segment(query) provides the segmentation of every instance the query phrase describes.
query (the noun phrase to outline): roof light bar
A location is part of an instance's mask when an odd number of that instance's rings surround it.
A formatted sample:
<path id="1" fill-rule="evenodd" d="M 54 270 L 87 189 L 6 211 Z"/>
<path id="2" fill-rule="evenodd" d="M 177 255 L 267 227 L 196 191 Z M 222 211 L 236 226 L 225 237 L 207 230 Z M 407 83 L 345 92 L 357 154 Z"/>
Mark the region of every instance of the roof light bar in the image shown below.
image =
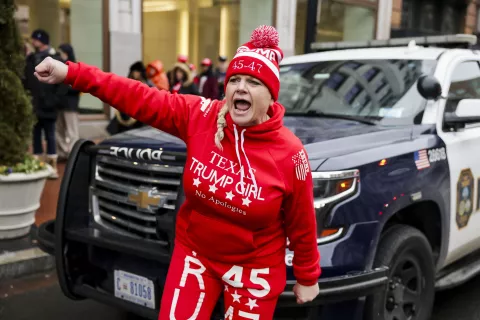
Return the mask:
<path id="1" fill-rule="evenodd" d="M 353 41 L 329 42 L 316 42 L 311 44 L 312 50 L 322 51 L 331 50 L 376 47 L 386 47 L 407 46 L 412 45 L 413 40 L 415 45 L 424 46 L 451 47 L 456 45 L 466 47 L 477 44 L 477 38 L 475 35 L 467 34 L 454 34 L 452 35 L 426 36 L 422 37 L 414 37 L 396 38 L 381 40 Z"/>

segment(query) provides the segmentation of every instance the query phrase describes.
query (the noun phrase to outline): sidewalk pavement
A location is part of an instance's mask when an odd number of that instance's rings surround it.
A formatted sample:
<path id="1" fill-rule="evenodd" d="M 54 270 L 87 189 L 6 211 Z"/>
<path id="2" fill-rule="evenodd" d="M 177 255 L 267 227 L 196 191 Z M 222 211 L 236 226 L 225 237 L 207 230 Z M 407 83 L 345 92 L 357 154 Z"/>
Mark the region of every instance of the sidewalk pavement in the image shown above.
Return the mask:
<path id="1" fill-rule="evenodd" d="M 0 240 L 0 284 L 3 280 L 16 278 L 35 273 L 47 271 L 54 269 L 55 267 L 54 257 L 41 250 L 37 245 L 37 241 L 36 236 L 38 227 L 44 222 L 55 219 L 57 206 L 58 196 L 66 164 L 65 162 L 61 162 L 57 166 L 59 178 L 55 180 L 48 180 L 47 178 L 42 194 L 40 202 L 40 208 L 36 211 L 35 223 L 27 236 L 21 238 L 9 240 Z M 92 139 L 97 145 L 104 137 Z"/>

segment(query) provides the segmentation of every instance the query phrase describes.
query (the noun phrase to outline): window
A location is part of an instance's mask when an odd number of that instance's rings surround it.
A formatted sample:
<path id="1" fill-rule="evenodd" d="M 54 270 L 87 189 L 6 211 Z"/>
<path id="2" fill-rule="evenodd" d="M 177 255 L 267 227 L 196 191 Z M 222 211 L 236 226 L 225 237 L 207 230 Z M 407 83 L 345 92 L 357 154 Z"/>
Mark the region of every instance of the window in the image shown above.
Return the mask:
<path id="1" fill-rule="evenodd" d="M 392 37 L 420 36 L 429 35 L 463 33 L 465 18 L 467 10 L 466 1 L 449 1 L 427 0 L 402 0 L 401 25 L 400 30 L 396 30 L 392 33 Z"/>
<path id="2" fill-rule="evenodd" d="M 375 38 L 375 29 L 377 10 L 377 0 L 349 1 L 321 0 L 318 5 L 320 14 L 317 26 L 315 42 L 342 41 L 370 40 Z"/>
<path id="3" fill-rule="evenodd" d="M 453 112 L 455 111 L 459 101 L 463 99 L 480 99 L 480 68 L 478 62 L 472 61 L 468 61 L 460 64 L 456 67 L 452 75 L 452 80 L 449 90 L 445 108 L 445 112 Z"/>
<path id="4" fill-rule="evenodd" d="M 311 112 L 332 115 L 339 115 L 359 117 L 377 121 L 383 125 L 406 125 L 417 123 L 425 107 L 425 100 L 419 94 L 415 84 L 419 76 L 423 74 L 433 74 L 436 66 L 436 60 L 411 60 L 364 59 L 360 60 L 342 60 L 324 61 L 282 65 L 280 69 L 280 76 L 281 88 L 278 101 L 285 106 L 287 113 L 301 114 Z"/>
<path id="5" fill-rule="evenodd" d="M 178 54 L 187 55 L 189 63 L 194 63 L 199 71 L 199 62 L 208 56 L 216 65 L 218 55 L 226 55 L 230 61 L 239 46 L 241 2 L 229 0 L 217 1 L 207 1 L 173 0 L 169 1 L 151 0 L 143 0 L 143 15 L 142 19 L 143 25 L 143 60 L 147 63 L 157 59 L 161 60 L 167 70 L 173 66 L 177 59 Z M 264 1 L 258 1 L 260 8 L 265 5 Z M 249 10 L 255 10 L 257 5 L 252 6 Z"/>

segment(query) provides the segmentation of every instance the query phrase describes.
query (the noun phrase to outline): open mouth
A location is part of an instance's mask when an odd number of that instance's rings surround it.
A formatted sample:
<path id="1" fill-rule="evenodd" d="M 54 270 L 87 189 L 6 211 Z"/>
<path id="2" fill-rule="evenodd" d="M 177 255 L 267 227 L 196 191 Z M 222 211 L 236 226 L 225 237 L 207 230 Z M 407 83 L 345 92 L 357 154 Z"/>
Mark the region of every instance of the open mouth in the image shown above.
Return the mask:
<path id="1" fill-rule="evenodd" d="M 250 109 L 251 105 L 252 104 L 248 101 L 243 99 L 235 99 L 234 102 L 234 106 L 235 110 L 239 113 L 245 113 Z"/>

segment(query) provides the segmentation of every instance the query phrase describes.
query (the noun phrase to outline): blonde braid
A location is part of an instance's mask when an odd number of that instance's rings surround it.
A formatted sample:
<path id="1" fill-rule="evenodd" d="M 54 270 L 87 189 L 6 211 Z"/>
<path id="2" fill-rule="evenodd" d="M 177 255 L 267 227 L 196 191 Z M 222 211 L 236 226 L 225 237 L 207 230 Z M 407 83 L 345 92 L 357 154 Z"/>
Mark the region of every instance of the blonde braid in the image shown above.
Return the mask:
<path id="1" fill-rule="evenodd" d="M 217 147 L 221 150 L 223 150 L 221 143 L 224 137 L 224 128 L 226 125 L 226 121 L 225 116 L 228 111 L 228 105 L 225 103 L 218 113 L 217 126 L 217 131 L 215 135 L 215 143 Z"/>

